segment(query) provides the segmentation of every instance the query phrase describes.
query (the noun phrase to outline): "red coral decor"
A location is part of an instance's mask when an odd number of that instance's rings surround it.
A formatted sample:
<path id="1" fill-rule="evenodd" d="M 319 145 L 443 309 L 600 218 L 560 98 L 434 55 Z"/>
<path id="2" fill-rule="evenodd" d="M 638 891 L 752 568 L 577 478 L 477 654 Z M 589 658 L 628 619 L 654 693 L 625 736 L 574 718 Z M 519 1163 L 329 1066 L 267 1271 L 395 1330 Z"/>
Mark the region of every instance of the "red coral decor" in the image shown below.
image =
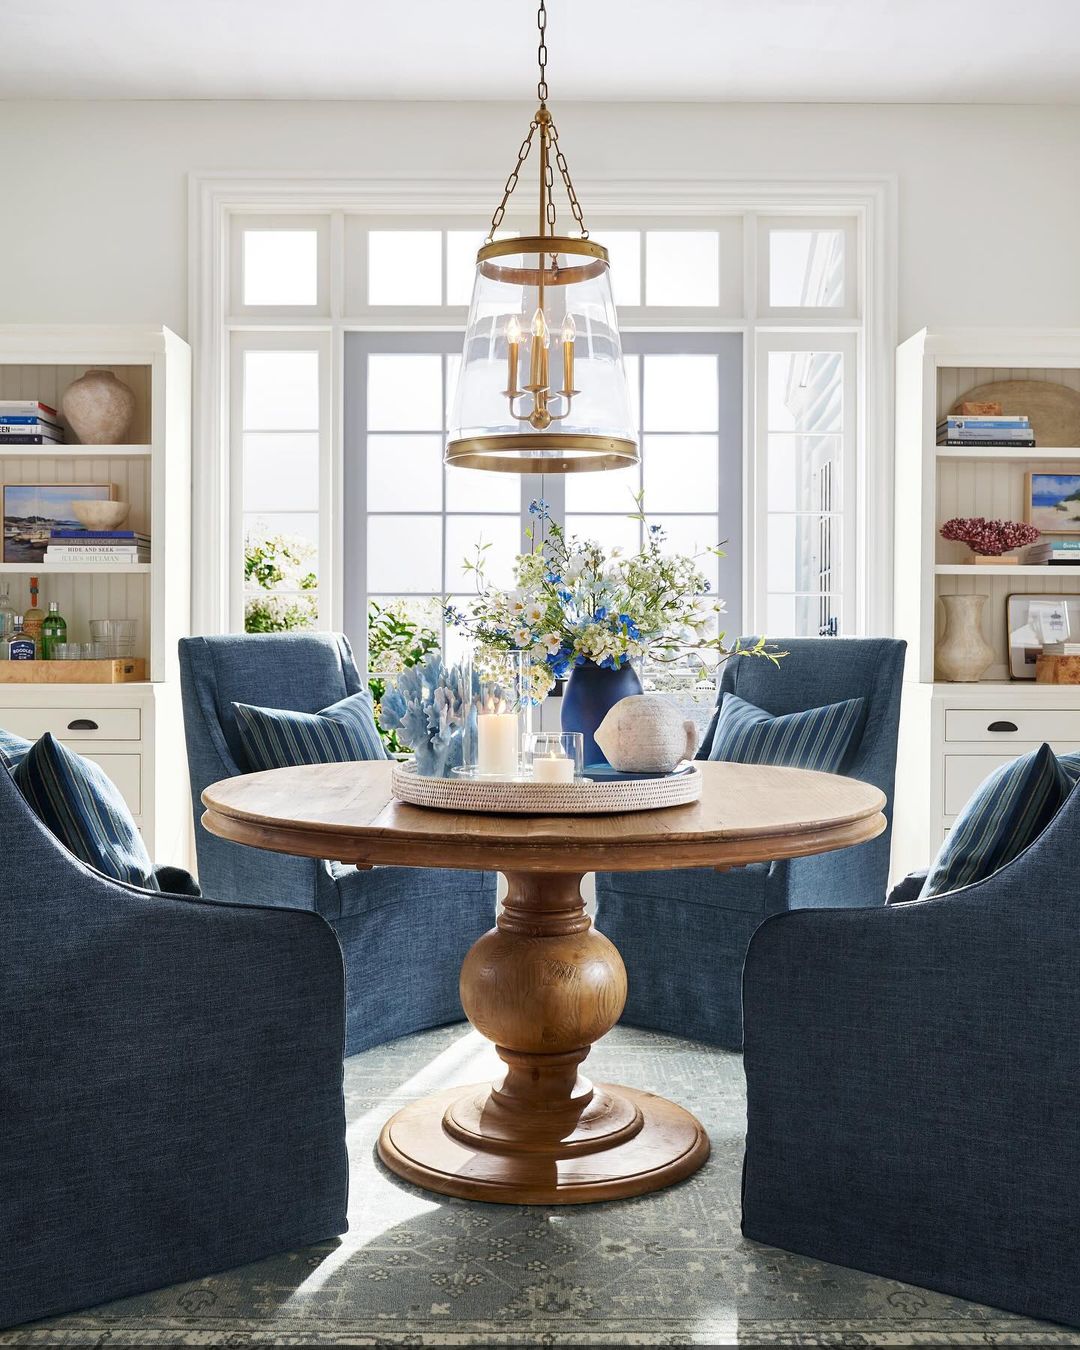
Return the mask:
<path id="1" fill-rule="evenodd" d="M 999 556 L 1009 551 L 1032 544 L 1039 538 L 1040 532 L 1033 526 L 1020 522 L 975 517 L 971 518 L 951 518 L 940 528 L 942 538 L 966 543 L 974 553 L 985 556 Z"/>

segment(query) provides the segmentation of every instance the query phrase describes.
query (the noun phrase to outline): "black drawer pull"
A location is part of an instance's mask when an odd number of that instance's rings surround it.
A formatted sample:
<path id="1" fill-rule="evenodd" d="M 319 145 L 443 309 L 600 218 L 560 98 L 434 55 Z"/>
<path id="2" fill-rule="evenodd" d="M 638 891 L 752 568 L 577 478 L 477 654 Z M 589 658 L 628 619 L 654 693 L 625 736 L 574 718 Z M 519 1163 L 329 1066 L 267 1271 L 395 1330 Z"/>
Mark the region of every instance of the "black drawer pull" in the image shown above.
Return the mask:
<path id="1" fill-rule="evenodd" d="M 1018 727 L 1014 722 L 1006 720 L 998 720 L 989 724 L 987 729 L 989 732 L 1002 733 L 1013 733 L 1018 731 Z"/>
<path id="2" fill-rule="evenodd" d="M 98 724 L 93 720 L 86 718 L 78 718 L 68 723 L 68 731 L 95 731 L 99 729 Z"/>

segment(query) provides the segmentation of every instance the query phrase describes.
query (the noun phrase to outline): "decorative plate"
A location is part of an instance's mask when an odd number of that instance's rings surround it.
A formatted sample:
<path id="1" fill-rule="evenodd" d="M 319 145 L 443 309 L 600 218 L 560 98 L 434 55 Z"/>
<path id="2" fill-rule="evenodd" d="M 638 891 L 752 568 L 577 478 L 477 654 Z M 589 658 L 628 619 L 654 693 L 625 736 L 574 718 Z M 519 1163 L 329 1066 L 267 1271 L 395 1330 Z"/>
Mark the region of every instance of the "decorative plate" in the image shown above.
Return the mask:
<path id="1" fill-rule="evenodd" d="M 414 765 L 394 765 L 391 784 L 393 797 L 411 804 L 434 809 L 464 812 L 488 812 L 498 814 L 581 814 L 618 813 L 658 809 L 687 804 L 700 799 L 703 778 L 695 766 L 689 764 L 668 775 L 645 777 L 628 775 L 602 781 L 580 780 L 566 784 L 537 783 L 530 780 L 506 781 L 487 778 L 436 778 L 419 775 Z"/>
<path id="2" fill-rule="evenodd" d="M 1003 415 L 1025 415 L 1029 417 L 1037 448 L 1080 447 L 1080 393 L 1062 384 L 1036 380 L 1007 380 L 980 385 L 964 393 L 954 404 L 953 413 L 963 401 L 1000 403 Z"/>

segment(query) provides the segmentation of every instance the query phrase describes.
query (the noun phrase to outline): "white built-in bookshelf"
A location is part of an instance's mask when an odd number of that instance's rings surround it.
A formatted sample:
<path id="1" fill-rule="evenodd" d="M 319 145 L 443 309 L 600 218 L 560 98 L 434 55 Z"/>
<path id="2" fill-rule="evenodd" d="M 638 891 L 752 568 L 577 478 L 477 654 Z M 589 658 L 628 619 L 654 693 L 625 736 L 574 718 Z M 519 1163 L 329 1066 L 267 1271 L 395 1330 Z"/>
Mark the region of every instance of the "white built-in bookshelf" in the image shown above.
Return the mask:
<path id="1" fill-rule="evenodd" d="M 909 645 L 903 710 L 895 824 L 894 871 L 901 873 L 929 862 L 970 793 L 996 766 L 1048 740 L 1059 749 L 1080 749 L 1080 686 L 1050 686 L 1009 678 L 1006 602 L 1010 594 L 1080 594 L 1080 567 L 973 563 L 965 545 L 939 538 L 940 525 L 955 515 L 1024 520 L 1027 473 L 1033 471 L 1080 472 L 1080 445 L 1037 445 L 1033 448 L 937 446 L 936 423 L 966 392 L 989 382 L 1019 379 L 1056 383 L 1080 392 L 1080 330 L 923 329 L 901 345 L 897 352 L 894 629 Z M 935 649 L 943 630 L 942 595 L 984 594 L 983 631 L 996 656 L 977 683 L 949 683 L 935 679 Z"/>
<path id="2" fill-rule="evenodd" d="M 136 654 L 147 659 L 147 681 L 129 684 L 0 684 L 0 726 L 34 737 L 47 729 L 99 762 L 123 790 L 158 862 L 185 863 L 188 855 L 190 804 L 187 795 L 176 649 L 190 625 L 190 351 L 185 343 L 167 328 L 146 326 L 0 325 L 0 399 L 36 399 L 59 409 L 66 386 L 91 368 L 111 369 L 135 393 L 135 411 L 127 442 L 121 445 L 0 446 L 0 483 L 111 483 L 132 508 L 124 527 L 151 535 L 150 563 L 81 565 L 65 569 L 43 563 L 0 563 L 0 584 L 7 584 L 17 609 L 29 606 L 29 576 L 39 577 L 41 606 L 57 600 L 73 641 L 88 641 L 91 618 L 124 618 L 136 620 Z"/>

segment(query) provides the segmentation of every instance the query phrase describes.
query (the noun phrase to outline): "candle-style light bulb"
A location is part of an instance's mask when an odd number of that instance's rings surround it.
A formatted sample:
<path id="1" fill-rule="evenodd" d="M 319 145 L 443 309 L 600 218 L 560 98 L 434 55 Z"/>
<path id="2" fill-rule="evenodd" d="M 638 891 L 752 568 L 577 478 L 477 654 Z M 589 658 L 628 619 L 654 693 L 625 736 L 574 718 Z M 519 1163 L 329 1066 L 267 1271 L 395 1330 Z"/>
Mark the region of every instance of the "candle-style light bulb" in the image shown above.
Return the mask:
<path id="1" fill-rule="evenodd" d="M 521 326 L 517 315 L 513 315 L 507 323 L 506 334 L 508 348 L 507 353 L 507 393 L 512 397 L 516 395 L 518 391 L 517 387 L 520 349 L 522 334 Z"/>
<path id="2" fill-rule="evenodd" d="M 574 371 L 576 324 L 573 314 L 568 312 L 565 317 L 562 332 L 563 373 L 563 394 L 568 395 L 574 393 Z"/>
<path id="3" fill-rule="evenodd" d="M 538 307 L 534 314 L 531 327 L 532 336 L 530 366 L 530 386 L 536 389 L 546 389 L 548 384 L 548 349 L 550 338 L 546 317 L 542 309 Z"/>

